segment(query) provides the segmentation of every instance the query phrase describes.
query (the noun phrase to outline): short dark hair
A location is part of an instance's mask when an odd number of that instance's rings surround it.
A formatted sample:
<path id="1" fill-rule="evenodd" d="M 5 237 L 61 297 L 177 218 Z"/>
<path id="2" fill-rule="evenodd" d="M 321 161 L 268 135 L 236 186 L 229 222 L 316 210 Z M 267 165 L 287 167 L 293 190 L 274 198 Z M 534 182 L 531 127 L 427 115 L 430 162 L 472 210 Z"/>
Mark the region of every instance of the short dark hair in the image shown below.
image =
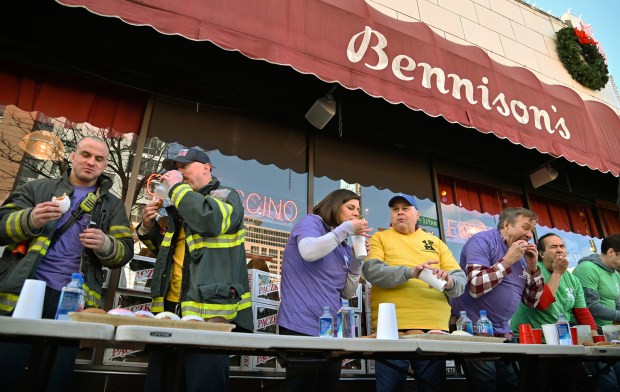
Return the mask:
<path id="1" fill-rule="evenodd" d="M 351 200 L 361 200 L 360 196 L 350 190 L 344 189 L 338 189 L 333 191 L 323 198 L 313 209 L 313 213 L 321 217 L 325 224 L 332 227 L 335 227 L 343 223 L 338 221 L 338 217 L 341 205 Z"/>
<path id="2" fill-rule="evenodd" d="M 500 231 L 503 227 L 505 222 L 507 222 L 511 225 L 515 225 L 516 221 L 519 216 L 524 216 L 533 220 L 538 220 L 537 215 L 532 211 L 528 209 L 520 207 L 511 207 L 503 210 L 500 215 L 497 227 Z"/>
<path id="3" fill-rule="evenodd" d="M 611 234 L 603 239 L 601 245 L 601 254 L 606 254 L 609 249 L 613 249 L 616 253 L 620 253 L 620 234 Z"/>
<path id="4" fill-rule="evenodd" d="M 545 250 L 546 249 L 545 240 L 547 238 L 553 236 L 557 237 L 561 239 L 562 239 L 560 236 L 552 232 L 550 232 L 538 238 L 537 247 L 539 254 Z"/>

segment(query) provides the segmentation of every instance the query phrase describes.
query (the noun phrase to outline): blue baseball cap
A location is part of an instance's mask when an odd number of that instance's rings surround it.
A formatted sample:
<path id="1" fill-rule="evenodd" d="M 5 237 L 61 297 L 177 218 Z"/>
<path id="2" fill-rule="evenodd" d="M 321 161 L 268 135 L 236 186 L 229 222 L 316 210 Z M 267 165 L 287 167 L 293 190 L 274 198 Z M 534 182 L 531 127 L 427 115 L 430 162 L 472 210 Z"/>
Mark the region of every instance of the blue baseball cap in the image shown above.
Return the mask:
<path id="1" fill-rule="evenodd" d="M 395 202 L 400 201 L 404 201 L 410 205 L 416 208 L 416 211 L 418 208 L 417 203 L 414 197 L 410 195 L 404 194 L 398 194 L 390 199 L 388 203 L 388 207 L 392 207 Z"/>
<path id="2" fill-rule="evenodd" d="M 210 159 L 207 153 L 203 150 L 199 148 L 195 147 L 185 148 L 178 151 L 175 157 L 164 160 L 162 167 L 166 170 L 175 170 L 175 163 L 191 163 L 195 162 L 206 163 L 211 163 Z"/>

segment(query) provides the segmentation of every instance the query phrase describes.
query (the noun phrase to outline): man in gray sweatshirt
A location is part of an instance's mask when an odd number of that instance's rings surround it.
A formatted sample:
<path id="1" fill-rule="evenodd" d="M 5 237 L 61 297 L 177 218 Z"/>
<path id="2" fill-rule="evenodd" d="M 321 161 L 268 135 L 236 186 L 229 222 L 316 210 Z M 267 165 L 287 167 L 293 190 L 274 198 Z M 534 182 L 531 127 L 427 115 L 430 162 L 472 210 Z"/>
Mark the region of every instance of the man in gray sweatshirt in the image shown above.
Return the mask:
<path id="1" fill-rule="evenodd" d="M 614 323 L 620 323 L 620 266 L 620 234 L 612 234 L 602 240 L 601 254 L 593 254 L 583 258 L 579 262 L 573 273 L 582 283 L 587 306 L 595 320 L 599 334 L 602 334 L 602 327 Z M 597 376 L 598 383 L 597 391 L 620 391 L 620 363 L 616 362 L 608 373 L 603 372 L 599 374 L 604 364 L 596 363 L 589 363 L 591 372 Z"/>

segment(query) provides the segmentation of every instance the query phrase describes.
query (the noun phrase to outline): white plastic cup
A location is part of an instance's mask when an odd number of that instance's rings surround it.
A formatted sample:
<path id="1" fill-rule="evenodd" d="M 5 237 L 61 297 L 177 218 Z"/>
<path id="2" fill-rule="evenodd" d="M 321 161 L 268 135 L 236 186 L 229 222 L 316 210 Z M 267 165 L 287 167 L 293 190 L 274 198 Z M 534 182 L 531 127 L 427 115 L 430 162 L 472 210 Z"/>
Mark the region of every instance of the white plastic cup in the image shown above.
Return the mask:
<path id="1" fill-rule="evenodd" d="M 447 283 L 445 280 L 437 278 L 432 269 L 424 268 L 419 275 L 419 279 L 423 280 L 423 281 L 431 286 L 435 289 L 439 291 L 443 291 L 444 287 Z"/>
<path id="2" fill-rule="evenodd" d="M 378 312 L 377 339 L 399 339 L 398 331 L 398 327 L 395 308 L 395 304 L 391 303 L 381 303 L 380 302 Z"/>
<path id="3" fill-rule="evenodd" d="M 591 326 L 587 325 L 576 325 L 577 331 L 577 336 L 578 344 L 591 343 L 593 343 L 592 333 Z"/>
<path id="4" fill-rule="evenodd" d="M 169 197 L 168 196 L 169 188 L 168 184 L 164 181 L 165 182 L 162 182 L 155 188 L 153 192 L 159 199 L 164 200 Z"/>
<path id="5" fill-rule="evenodd" d="M 42 314 L 45 294 L 46 286 L 46 282 L 44 281 L 32 279 L 26 279 L 19 296 L 18 301 L 11 317 L 17 318 L 34 319 L 42 319 Z"/>
<path id="6" fill-rule="evenodd" d="M 368 256 L 367 255 L 366 242 L 366 237 L 361 235 L 352 235 L 351 238 L 353 243 L 354 251 L 356 259 L 363 259 Z"/>
<path id="7" fill-rule="evenodd" d="M 557 328 L 556 324 L 544 324 L 541 326 L 543 333 L 543 335 L 545 339 L 545 343 L 548 344 L 555 345 L 559 345 L 559 341 Z"/>
<path id="8" fill-rule="evenodd" d="M 620 325 L 616 325 L 610 324 L 612 325 L 606 325 L 602 326 L 602 330 L 604 335 L 607 342 L 611 342 L 615 340 L 620 340 Z"/>

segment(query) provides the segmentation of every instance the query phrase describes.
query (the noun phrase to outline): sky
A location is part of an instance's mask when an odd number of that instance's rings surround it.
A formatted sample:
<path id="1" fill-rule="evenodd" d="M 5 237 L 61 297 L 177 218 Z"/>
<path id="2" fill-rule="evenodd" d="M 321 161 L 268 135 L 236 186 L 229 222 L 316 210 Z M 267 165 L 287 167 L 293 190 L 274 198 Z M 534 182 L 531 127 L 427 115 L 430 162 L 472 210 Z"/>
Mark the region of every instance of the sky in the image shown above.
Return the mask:
<path id="1" fill-rule="evenodd" d="M 596 40 L 600 42 L 606 55 L 610 74 L 614 76 L 616 83 L 620 82 L 620 40 L 618 39 L 620 35 L 620 1 L 616 0 L 591 0 L 587 1 L 571 0 L 527 0 L 528 3 L 546 12 L 551 10 L 550 14 L 560 18 L 569 8 L 572 15 L 579 16 L 579 14 L 586 24 L 590 24 Z"/>

